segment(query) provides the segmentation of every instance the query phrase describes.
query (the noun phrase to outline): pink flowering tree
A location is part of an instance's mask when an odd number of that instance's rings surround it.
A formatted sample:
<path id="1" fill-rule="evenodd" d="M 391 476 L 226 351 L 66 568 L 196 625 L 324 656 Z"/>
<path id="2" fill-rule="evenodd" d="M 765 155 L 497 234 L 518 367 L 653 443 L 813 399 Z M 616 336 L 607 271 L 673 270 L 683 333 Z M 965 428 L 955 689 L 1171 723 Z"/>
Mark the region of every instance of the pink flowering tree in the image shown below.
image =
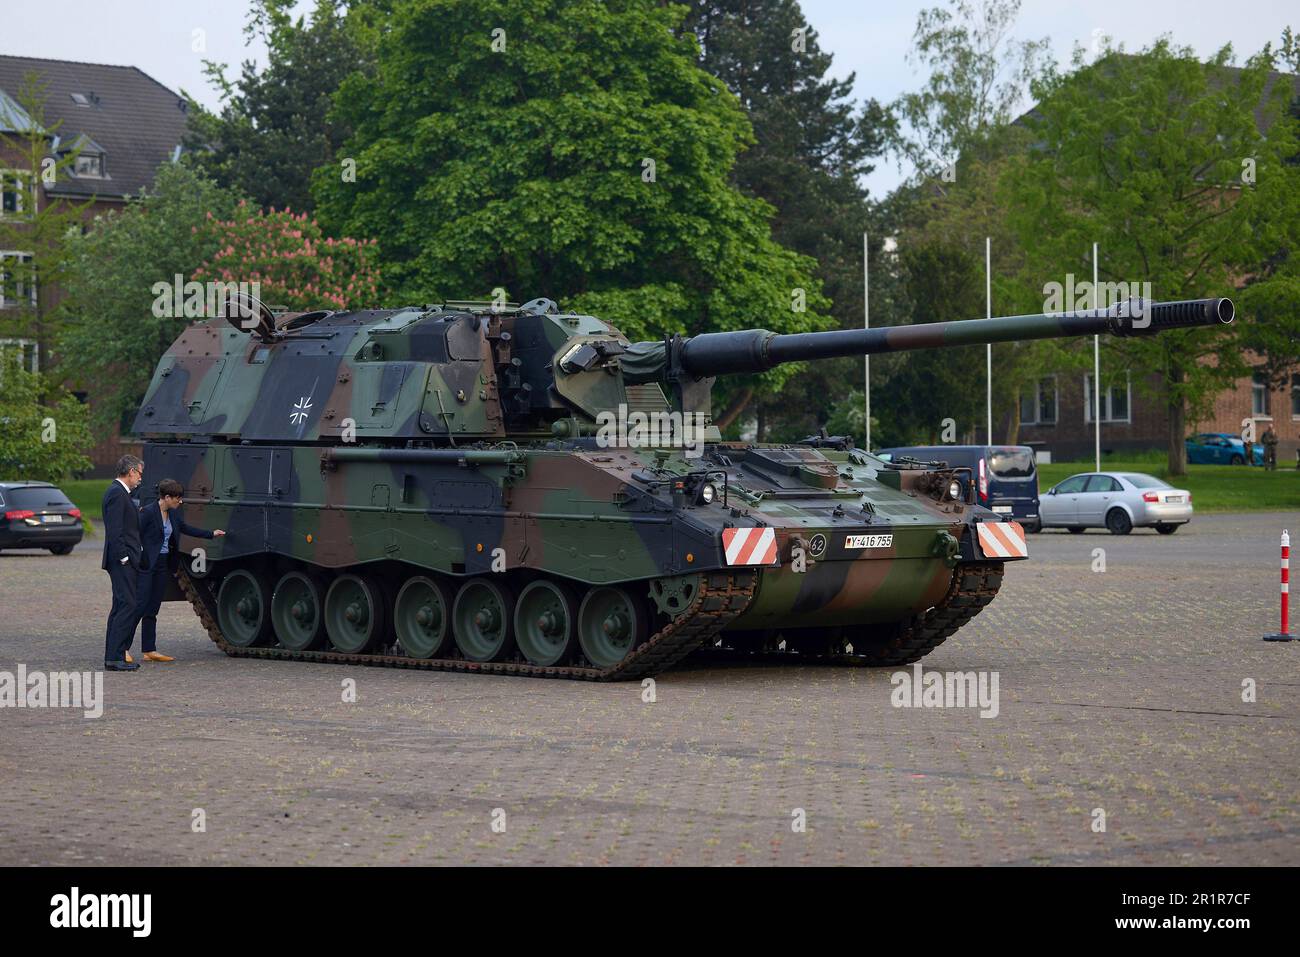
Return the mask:
<path id="1" fill-rule="evenodd" d="M 375 240 L 337 239 L 325 237 L 317 221 L 304 213 L 295 214 L 289 209 L 261 211 L 241 202 L 229 222 L 208 214 L 206 222 L 193 229 L 211 231 L 221 243 L 216 253 L 194 272 L 191 278 L 200 282 L 214 281 L 260 283 L 261 300 L 271 306 L 283 306 L 292 311 L 372 307 L 378 305 L 379 276 Z"/>

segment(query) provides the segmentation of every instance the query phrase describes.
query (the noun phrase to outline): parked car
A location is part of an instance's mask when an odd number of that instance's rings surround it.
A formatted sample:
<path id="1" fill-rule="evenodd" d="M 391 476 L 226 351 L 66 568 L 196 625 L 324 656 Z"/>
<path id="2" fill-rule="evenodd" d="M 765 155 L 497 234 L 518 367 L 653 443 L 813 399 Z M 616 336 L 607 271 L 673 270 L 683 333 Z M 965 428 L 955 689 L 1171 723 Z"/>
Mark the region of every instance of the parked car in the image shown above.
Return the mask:
<path id="1" fill-rule="evenodd" d="M 1190 464 L 1222 464 L 1241 465 L 1247 462 L 1244 442 L 1240 437 L 1227 433 L 1202 433 L 1186 439 L 1186 447 L 1187 459 Z M 1252 443 L 1250 464 L 1262 466 L 1264 462 L 1263 444 Z"/>
<path id="2" fill-rule="evenodd" d="M 83 525 L 80 511 L 58 487 L 42 482 L 0 482 L 0 548 L 44 548 L 57 555 L 68 555 L 83 536 Z"/>
<path id="3" fill-rule="evenodd" d="M 1153 527 L 1161 534 L 1172 534 L 1193 516 L 1191 492 L 1175 488 L 1158 478 L 1144 473 L 1118 472 L 1074 474 L 1043 494 L 1040 508 L 1043 527 L 1066 527 L 1071 533 L 1080 533 L 1091 527 L 1106 527 L 1112 534 L 1126 535 L 1135 527 Z"/>
<path id="4" fill-rule="evenodd" d="M 943 445 L 887 448 L 872 453 L 888 461 L 901 455 L 925 461 L 945 461 L 950 467 L 970 469 L 970 480 L 962 480 L 964 495 L 970 482 L 976 485 L 976 502 L 1019 522 L 1028 533 L 1040 530 L 1038 478 L 1033 450 L 1023 446 Z"/>

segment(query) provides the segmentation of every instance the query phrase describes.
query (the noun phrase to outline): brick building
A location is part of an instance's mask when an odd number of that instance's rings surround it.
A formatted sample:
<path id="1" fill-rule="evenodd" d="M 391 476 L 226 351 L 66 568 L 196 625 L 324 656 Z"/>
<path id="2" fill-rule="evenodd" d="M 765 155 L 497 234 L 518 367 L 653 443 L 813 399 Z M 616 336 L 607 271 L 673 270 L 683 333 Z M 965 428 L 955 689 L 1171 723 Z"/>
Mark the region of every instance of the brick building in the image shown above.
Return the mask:
<path id="1" fill-rule="evenodd" d="M 85 219 L 122 206 L 151 183 L 159 165 L 179 158 L 186 119 L 184 99 L 135 67 L 0 55 L 0 215 L 21 239 L 23 215 L 61 200 L 86 205 Z M 31 369 L 49 368 L 57 357 L 44 354 L 31 330 L 37 311 L 48 313 L 62 297 L 59 288 L 23 277 L 12 265 L 6 278 L 5 262 L 31 263 L 36 251 L 11 238 L 0 250 L 0 343 L 22 349 L 24 360 Z M 49 184 L 33 169 L 26 153 L 27 131 L 34 128 L 46 140 L 46 156 L 75 154 L 74 164 Z M 115 433 L 103 439 L 89 454 L 98 473 L 135 446 Z M 38 126 L 20 103 L 28 77 L 34 75 L 44 87 L 43 128 Z M 79 393 L 83 402 L 95 399 Z"/>
<path id="2" fill-rule="evenodd" d="M 1021 422 L 1017 442 L 1050 452 L 1055 460 L 1090 459 L 1095 443 L 1092 413 L 1091 372 L 1068 371 L 1046 376 L 1021 393 Z M 1188 431 L 1241 433 L 1244 419 L 1254 419 L 1257 437 L 1271 424 L 1279 439 L 1278 462 L 1293 461 L 1300 446 L 1300 368 L 1279 388 L 1270 389 L 1261 376 L 1238 380 L 1232 388 L 1219 394 L 1210 417 L 1197 423 L 1187 422 Z M 1167 442 L 1167 419 L 1159 376 L 1148 377 L 1145 383 L 1136 382 L 1126 373 L 1109 375 L 1103 365 L 1103 391 L 1101 413 L 1101 450 L 1119 452 L 1166 448 Z"/>

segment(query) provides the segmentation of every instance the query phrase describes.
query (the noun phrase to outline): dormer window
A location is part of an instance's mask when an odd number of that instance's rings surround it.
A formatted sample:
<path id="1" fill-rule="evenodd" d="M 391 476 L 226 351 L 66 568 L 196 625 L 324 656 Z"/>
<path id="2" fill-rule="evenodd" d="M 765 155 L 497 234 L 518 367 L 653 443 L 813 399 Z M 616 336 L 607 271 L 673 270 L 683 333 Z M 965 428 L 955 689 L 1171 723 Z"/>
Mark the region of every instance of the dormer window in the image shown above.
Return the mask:
<path id="1" fill-rule="evenodd" d="M 83 152 L 76 157 L 74 169 L 74 175 L 78 177 L 103 178 L 103 154 Z"/>

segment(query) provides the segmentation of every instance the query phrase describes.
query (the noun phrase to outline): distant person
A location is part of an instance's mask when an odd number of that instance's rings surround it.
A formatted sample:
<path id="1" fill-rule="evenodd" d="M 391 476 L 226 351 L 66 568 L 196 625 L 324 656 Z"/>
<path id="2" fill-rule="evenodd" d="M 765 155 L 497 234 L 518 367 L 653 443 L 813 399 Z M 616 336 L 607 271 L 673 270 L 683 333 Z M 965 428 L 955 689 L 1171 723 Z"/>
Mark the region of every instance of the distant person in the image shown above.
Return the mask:
<path id="1" fill-rule="evenodd" d="M 140 509 L 140 536 L 147 565 L 137 572 L 137 595 L 136 618 L 140 622 L 143 658 L 150 661 L 170 662 L 175 659 L 156 650 L 156 617 L 170 581 L 174 578 L 180 559 L 179 534 L 208 539 L 224 536 L 225 532 L 220 529 L 210 531 L 189 525 L 182 519 L 181 512 L 183 487 L 175 479 L 164 479 L 158 485 L 158 500 Z M 134 624 L 128 646 L 134 636 Z"/>
<path id="2" fill-rule="evenodd" d="M 137 605 L 137 572 L 145 563 L 139 532 L 139 512 L 130 495 L 142 481 L 144 465 L 140 459 L 132 455 L 123 455 L 116 464 L 117 477 L 105 491 L 102 502 L 102 519 L 105 537 L 102 566 L 110 575 L 113 598 L 107 624 L 104 661 L 106 670 L 132 671 L 140 666 L 131 660 L 127 651 L 136 623 L 135 613 Z"/>
<path id="3" fill-rule="evenodd" d="M 1270 423 L 1261 437 L 1261 441 L 1264 447 L 1264 467 L 1268 470 L 1274 470 L 1276 467 L 1276 453 L 1278 442 L 1278 438 Z"/>

